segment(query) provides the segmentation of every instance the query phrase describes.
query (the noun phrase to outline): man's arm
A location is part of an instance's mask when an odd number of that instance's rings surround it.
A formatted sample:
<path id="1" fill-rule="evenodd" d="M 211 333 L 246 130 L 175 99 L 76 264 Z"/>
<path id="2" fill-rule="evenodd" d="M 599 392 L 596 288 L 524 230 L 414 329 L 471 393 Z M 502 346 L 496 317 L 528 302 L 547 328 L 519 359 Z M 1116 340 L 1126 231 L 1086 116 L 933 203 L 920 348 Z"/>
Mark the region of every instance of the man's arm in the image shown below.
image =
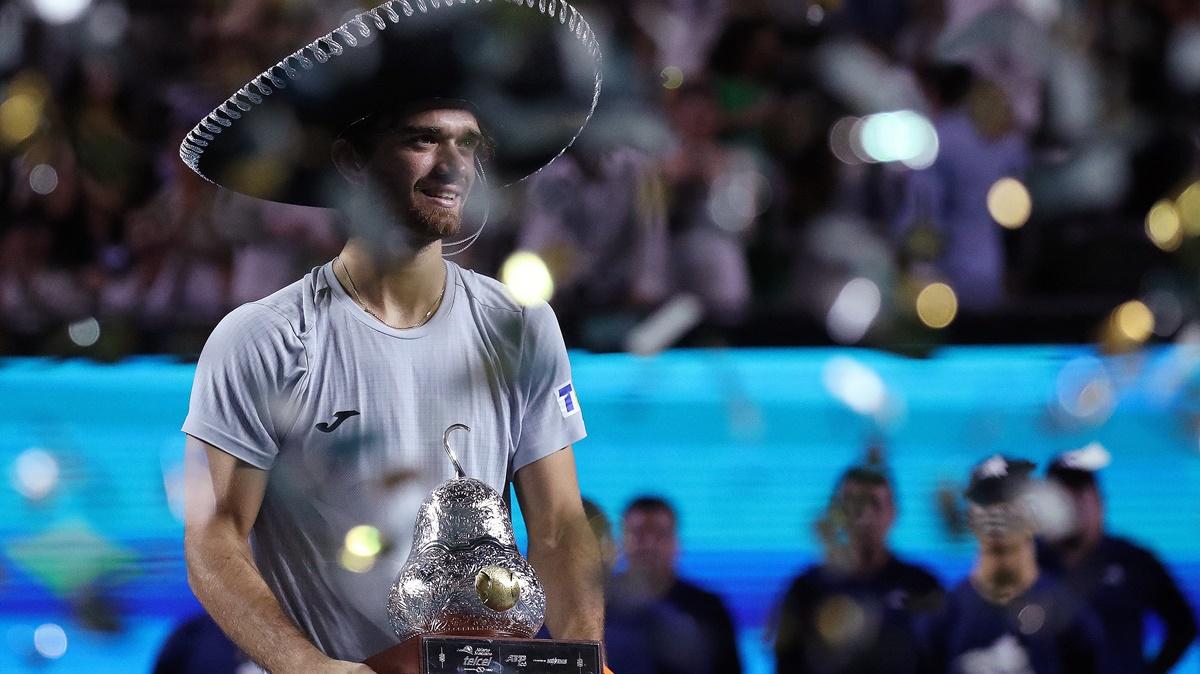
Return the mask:
<path id="1" fill-rule="evenodd" d="M 547 594 L 546 624 L 552 636 L 559 639 L 603 640 L 603 572 L 598 543 L 588 524 L 583 508 L 576 474 L 572 448 L 568 447 L 521 468 L 515 475 L 514 484 L 527 529 L 529 538 L 528 557 L 540 577 Z"/>
<path id="2" fill-rule="evenodd" d="M 306 639 L 284 613 L 252 560 L 248 537 L 263 500 L 269 474 L 207 443 L 188 435 L 187 445 L 184 543 L 189 585 L 201 603 L 226 634 L 255 661 L 272 673 L 367 674 L 374 671 L 362 664 L 331 660 Z"/>

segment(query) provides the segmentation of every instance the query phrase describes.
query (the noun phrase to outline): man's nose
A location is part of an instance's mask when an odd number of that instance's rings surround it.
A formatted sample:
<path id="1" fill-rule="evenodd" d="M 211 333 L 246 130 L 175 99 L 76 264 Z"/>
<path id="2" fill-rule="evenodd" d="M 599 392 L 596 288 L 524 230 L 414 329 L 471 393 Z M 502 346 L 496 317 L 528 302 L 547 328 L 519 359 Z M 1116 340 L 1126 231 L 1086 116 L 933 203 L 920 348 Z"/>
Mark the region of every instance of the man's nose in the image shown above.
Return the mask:
<path id="1" fill-rule="evenodd" d="M 436 168 L 440 175 L 451 181 L 456 180 L 464 176 L 469 169 L 470 165 L 467 155 L 454 143 L 444 143 L 440 146 Z"/>

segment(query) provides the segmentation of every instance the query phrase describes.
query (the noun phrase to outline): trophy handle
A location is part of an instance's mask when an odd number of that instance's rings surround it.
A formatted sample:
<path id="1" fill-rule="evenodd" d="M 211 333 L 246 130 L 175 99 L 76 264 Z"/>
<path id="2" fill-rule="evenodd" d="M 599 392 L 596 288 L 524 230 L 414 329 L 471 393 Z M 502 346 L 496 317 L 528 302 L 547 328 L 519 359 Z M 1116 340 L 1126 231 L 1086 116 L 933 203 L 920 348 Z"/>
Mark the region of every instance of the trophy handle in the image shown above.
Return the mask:
<path id="1" fill-rule="evenodd" d="M 451 433 L 456 430 L 463 430 L 470 432 L 471 429 L 466 424 L 456 423 L 450 426 L 444 431 L 443 438 L 443 446 L 445 451 L 456 469 L 458 478 L 464 478 L 466 475 L 449 443 L 449 437 Z"/>

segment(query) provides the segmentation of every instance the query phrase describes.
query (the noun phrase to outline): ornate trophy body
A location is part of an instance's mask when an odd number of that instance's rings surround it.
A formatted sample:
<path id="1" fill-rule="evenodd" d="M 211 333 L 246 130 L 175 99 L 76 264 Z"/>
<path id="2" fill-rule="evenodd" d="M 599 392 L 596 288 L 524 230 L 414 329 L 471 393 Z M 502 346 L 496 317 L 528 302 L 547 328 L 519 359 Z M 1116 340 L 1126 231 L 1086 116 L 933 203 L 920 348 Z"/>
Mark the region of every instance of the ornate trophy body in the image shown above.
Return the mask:
<path id="1" fill-rule="evenodd" d="M 546 595 L 534 570 L 517 548 L 508 510 L 499 493 L 481 481 L 466 477 L 448 442 L 450 432 L 468 427 L 457 423 L 446 430 L 442 443 L 459 476 L 440 485 L 423 501 L 415 524 L 413 542 L 409 557 L 396 576 L 388 597 L 388 616 L 401 643 L 368 659 L 365 663 L 381 674 L 430 674 L 472 672 L 499 674 L 601 674 L 599 642 L 531 639 L 543 622 Z"/>

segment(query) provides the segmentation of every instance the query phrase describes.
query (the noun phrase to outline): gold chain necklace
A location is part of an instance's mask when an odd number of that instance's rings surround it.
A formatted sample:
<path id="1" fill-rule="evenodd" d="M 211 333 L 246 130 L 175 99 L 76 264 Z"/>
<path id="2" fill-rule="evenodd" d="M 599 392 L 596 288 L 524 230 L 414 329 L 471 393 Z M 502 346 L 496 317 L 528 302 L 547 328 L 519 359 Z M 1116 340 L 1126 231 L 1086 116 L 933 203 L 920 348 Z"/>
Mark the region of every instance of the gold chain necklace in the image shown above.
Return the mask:
<path id="1" fill-rule="evenodd" d="M 344 261 L 340 260 L 340 255 L 335 259 L 335 263 L 339 261 L 349 283 L 355 299 L 364 311 L 389 327 L 396 329 L 410 329 L 422 326 L 429 321 L 433 313 L 440 305 L 445 293 L 447 282 L 446 278 L 443 279 L 443 285 L 440 294 L 423 318 L 415 324 L 403 327 L 391 325 L 371 309 L 362 298 Z"/>

